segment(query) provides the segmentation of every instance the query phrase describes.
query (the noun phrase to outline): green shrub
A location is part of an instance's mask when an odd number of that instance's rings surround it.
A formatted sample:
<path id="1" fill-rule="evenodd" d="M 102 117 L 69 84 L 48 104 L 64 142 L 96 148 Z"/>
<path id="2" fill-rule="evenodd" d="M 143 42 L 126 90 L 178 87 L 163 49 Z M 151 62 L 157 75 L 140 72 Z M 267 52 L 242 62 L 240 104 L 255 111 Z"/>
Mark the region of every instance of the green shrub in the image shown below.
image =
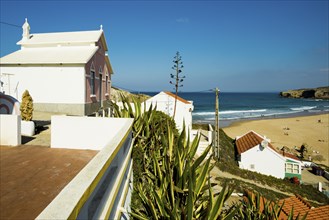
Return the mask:
<path id="1" fill-rule="evenodd" d="M 27 121 L 31 121 L 33 116 L 33 109 L 34 111 L 33 104 L 33 100 L 31 96 L 28 91 L 29 90 L 25 90 L 25 91 L 22 96 L 22 101 L 20 105 L 20 108 L 22 120 Z"/>
<path id="2" fill-rule="evenodd" d="M 231 195 L 232 189 L 224 188 L 220 193 L 215 195 L 212 190 L 213 185 L 210 181 L 209 171 L 213 168 L 210 164 L 210 159 L 205 159 L 210 149 L 210 145 L 199 158 L 194 159 L 199 142 L 199 138 L 194 139 L 192 142 L 186 138 L 185 128 L 179 135 L 173 120 L 163 113 L 155 110 L 151 106 L 148 111 L 141 112 L 140 101 L 134 101 L 135 112 L 132 108 L 127 99 L 123 98 L 123 108 L 121 109 L 114 105 L 116 117 L 134 117 L 133 131 L 135 140 L 133 149 L 134 171 L 134 185 L 131 208 L 132 208 L 131 219 L 162 219 L 166 218 L 177 219 L 217 219 L 218 217 L 233 216 L 237 209 L 228 210 L 224 212 L 222 208 L 225 200 Z"/>

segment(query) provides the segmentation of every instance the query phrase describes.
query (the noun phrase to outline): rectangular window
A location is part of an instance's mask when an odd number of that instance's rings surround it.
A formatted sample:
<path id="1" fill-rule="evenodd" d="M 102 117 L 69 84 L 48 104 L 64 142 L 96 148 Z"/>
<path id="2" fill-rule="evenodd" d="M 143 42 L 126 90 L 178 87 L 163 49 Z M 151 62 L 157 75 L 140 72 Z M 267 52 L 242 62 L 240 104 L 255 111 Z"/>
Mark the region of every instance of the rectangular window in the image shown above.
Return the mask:
<path id="1" fill-rule="evenodd" d="M 290 173 L 292 173 L 293 168 L 292 164 L 288 163 L 286 163 L 285 166 L 285 172 Z"/>
<path id="2" fill-rule="evenodd" d="M 297 164 L 290 163 L 286 163 L 285 166 L 285 171 L 286 173 L 290 173 L 299 174 L 299 165 Z"/>
<path id="3" fill-rule="evenodd" d="M 90 86 L 92 95 L 95 95 L 95 71 L 91 71 L 90 74 Z"/>
<path id="4" fill-rule="evenodd" d="M 253 164 L 252 164 L 250 165 L 250 169 L 253 169 L 251 170 L 255 169 L 255 165 Z"/>
<path id="5" fill-rule="evenodd" d="M 105 85 L 105 92 L 108 93 L 108 77 L 106 74 Z"/>
<path id="6" fill-rule="evenodd" d="M 102 98 L 102 75 L 100 72 L 99 77 L 99 96 L 101 100 Z"/>

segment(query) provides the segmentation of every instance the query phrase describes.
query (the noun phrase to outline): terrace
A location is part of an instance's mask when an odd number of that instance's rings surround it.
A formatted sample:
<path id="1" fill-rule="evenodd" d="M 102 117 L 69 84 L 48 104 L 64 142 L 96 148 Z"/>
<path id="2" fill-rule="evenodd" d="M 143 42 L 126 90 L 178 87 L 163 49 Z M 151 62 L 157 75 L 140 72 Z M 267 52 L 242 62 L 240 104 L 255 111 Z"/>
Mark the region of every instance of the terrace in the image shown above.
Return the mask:
<path id="1" fill-rule="evenodd" d="M 132 164 L 131 156 L 132 142 L 131 128 L 133 119 L 96 118 L 86 117 L 52 116 L 51 121 L 51 127 L 48 132 L 51 136 L 51 148 L 43 146 L 33 146 L 21 145 L 16 147 L 0 146 L 0 156 L 1 168 L 0 176 L 1 182 L 0 189 L 0 219 L 15 219 L 19 218 L 28 219 L 57 219 L 80 218 L 119 218 L 126 215 L 129 210 L 130 189 L 129 184 L 131 176 Z M 42 139 L 36 135 L 31 142 Z"/>

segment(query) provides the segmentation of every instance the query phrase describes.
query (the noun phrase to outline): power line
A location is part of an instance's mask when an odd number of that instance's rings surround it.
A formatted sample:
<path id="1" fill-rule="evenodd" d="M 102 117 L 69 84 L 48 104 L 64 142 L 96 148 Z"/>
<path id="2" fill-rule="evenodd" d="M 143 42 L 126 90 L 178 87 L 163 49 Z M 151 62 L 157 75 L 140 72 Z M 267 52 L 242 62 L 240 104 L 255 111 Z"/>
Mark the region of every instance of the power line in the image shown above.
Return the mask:
<path id="1" fill-rule="evenodd" d="M 21 26 L 14 24 L 9 23 L 0 21 L 0 23 L 6 25 L 16 27 L 21 28 Z"/>

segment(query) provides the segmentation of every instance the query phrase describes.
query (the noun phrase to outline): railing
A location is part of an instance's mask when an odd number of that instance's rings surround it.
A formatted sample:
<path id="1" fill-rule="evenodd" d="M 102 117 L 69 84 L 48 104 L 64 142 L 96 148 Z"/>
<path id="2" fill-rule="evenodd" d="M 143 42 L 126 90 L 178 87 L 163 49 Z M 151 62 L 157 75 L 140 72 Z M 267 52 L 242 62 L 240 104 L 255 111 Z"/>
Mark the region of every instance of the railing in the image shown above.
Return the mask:
<path id="1" fill-rule="evenodd" d="M 40 214 L 36 219 L 113 219 L 128 218 L 127 213 L 129 210 L 130 199 L 132 171 L 132 161 L 131 156 L 133 140 L 132 137 L 132 119 L 122 119 L 124 125 L 117 131 L 115 136 L 110 141 L 81 171 Z"/>

